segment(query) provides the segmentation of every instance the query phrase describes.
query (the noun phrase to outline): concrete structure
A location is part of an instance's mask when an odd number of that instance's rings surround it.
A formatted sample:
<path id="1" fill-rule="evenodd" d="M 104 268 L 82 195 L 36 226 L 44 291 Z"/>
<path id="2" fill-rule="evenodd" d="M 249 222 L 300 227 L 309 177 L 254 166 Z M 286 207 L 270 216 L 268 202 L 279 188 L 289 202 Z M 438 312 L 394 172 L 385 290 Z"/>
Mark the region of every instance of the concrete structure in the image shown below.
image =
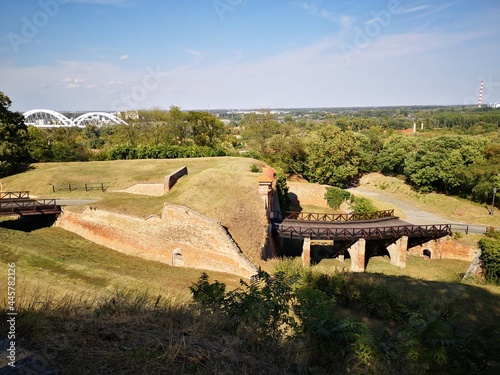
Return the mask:
<path id="1" fill-rule="evenodd" d="M 180 178 L 188 174 L 188 169 L 184 166 L 166 176 L 164 179 L 163 183 L 141 183 L 135 184 L 125 189 L 121 190 L 115 190 L 118 192 L 124 192 L 132 194 L 144 195 L 151 196 L 162 196 L 169 192 L 177 182 Z"/>
<path id="2" fill-rule="evenodd" d="M 177 182 L 180 178 L 188 174 L 188 168 L 184 166 L 165 177 L 164 184 L 164 192 L 167 193 Z"/>

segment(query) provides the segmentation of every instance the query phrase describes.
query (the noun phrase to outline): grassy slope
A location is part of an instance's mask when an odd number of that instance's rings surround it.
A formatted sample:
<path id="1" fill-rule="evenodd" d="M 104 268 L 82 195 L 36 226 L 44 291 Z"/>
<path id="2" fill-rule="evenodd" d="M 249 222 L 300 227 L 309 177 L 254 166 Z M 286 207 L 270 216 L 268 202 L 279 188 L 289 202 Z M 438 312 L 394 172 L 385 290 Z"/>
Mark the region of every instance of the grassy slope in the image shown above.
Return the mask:
<path id="1" fill-rule="evenodd" d="M 475 203 L 467 200 L 435 193 L 421 193 L 417 192 L 399 178 L 386 176 L 376 173 L 372 173 L 364 176 L 359 183 L 364 188 L 385 193 L 412 204 L 421 209 L 452 220 L 465 222 L 472 224 L 481 224 L 491 226 L 500 227 L 500 213 L 493 215 L 489 215 L 489 212 L 485 205 Z M 382 206 L 384 206 L 384 202 L 375 202 Z"/>
<path id="2" fill-rule="evenodd" d="M 6 228 L 15 224 L 4 221 L 0 228 L 0 273 L 6 275 L 7 263 L 16 262 L 18 279 L 16 287 L 19 306 L 26 308 L 19 318 L 20 344 L 37 352 L 68 374 L 117 373 L 209 373 L 288 373 L 287 367 L 273 368 L 275 361 L 288 365 L 292 359 L 279 349 L 249 348 L 238 335 L 228 335 L 220 330 L 216 322 L 211 322 L 183 304 L 189 295 L 188 287 L 198 278 L 200 271 L 176 268 L 127 256 L 99 246 L 58 228 L 47 228 L 27 233 Z M 227 165 L 222 160 L 194 160 L 179 164 L 162 161 L 104 162 L 105 169 L 90 163 L 93 171 L 107 176 L 127 172 L 126 183 L 144 181 L 137 179 L 142 169 L 159 179 L 177 166 L 188 164 L 190 175 L 180 180 L 178 185 L 166 199 L 215 216 L 222 215 L 225 207 L 234 207 L 234 202 L 254 193 L 249 184 L 256 181 L 256 175 L 248 172 L 252 160 L 226 159 Z M 419 300 L 426 296 L 434 296 L 437 304 L 445 299 L 455 306 L 465 307 L 465 319 L 472 321 L 492 321 L 499 313 L 500 287 L 480 287 L 455 283 L 468 266 L 467 262 L 440 260 L 423 260 L 411 257 L 405 270 L 389 266 L 386 258 L 373 258 L 368 265 L 368 274 L 352 275 L 353 279 L 370 278 L 375 282 L 395 285 L 408 292 L 409 297 Z M 38 165 L 36 170 L 48 172 L 29 177 L 33 171 L 3 180 L 4 188 L 23 189 L 30 185 L 34 194 L 48 190 L 47 181 L 65 170 L 65 176 L 72 176 L 66 166 L 48 165 Z M 114 193 L 88 192 L 89 197 L 106 197 L 99 205 L 123 211 L 127 202 L 151 213 L 161 208 L 164 198 L 147 198 Z M 149 301 L 129 297 L 122 304 L 115 295 L 111 299 L 103 297 L 122 287 L 152 294 Z M 211 280 L 217 279 L 227 284 L 229 290 L 237 286 L 237 277 L 210 272 Z M 220 182 L 234 176 L 241 176 L 232 184 L 226 184 L 225 190 L 214 191 Z M 316 268 L 330 271 L 340 265 L 329 259 Z M 74 179 L 86 171 L 80 163 L 72 163 Z M 99 299 L 98 307 L 87 306 L 78 299 Z M 4 306 L 5 289 L 2 282 L 0 304 Z M 236 208 L 228 217 L 238 219 L 241 214 Z M 153 307 L 158 294 L 162 296 L 159 308 Z M 30 306 L 41 308 L 42 313 L 32 313 Z M 77 299 L 64 299 L 66 293 L 73 293 Z M 139 166 L 139 173 L 131 170 L 130 165 Z M 1 331 L 5 332 L 5 320 L 0 325 Z M 65 193 L 67 197 L 74 197 L 73 193 Z M 249 186 L 241 189 L 246 180 Z M 245 225 L 252 223 L 249 216 Z M 106 361 L 94 360 L 106 357 Z M 176 301 L 172 307 L 170 299 Z"/>
<path id="3" fill-rule="evenodd" d="M 91 206 L 146 218 L 152 214 L 159 215 L 165 202 L 186 206 L 221 222 L 228 230 L 250 260 L 259 265 L 261 248 L 266 225 L 262 200 L 258 193 L 257 174 L 250 172 L 250 165 L 257 163 L 254 159 L 228 157 L 226 158 L 208 158 L 161 160 L 138 160 L 64 163 L 39 163 L 27 172 L 3 179 L 3 191 L 29 190 L 32 196 L 66 198 L 88 198 L 101 200 Z M 165 197 L 152 197 L 114 192 L 113 190 L 123 189 L 136 183 L 162 183 L 164 177 L 181 166 L 188 166 L 188 175 L 180 179 L 175 187 Z M 58 191 L 54 193 L 50 184 L 81 183 L 87 182 L 107 182 L 111 187 L 104 193 L 98 190 L 92 191 Z M 82 207 L 73 207 L 75 211 Z"/>

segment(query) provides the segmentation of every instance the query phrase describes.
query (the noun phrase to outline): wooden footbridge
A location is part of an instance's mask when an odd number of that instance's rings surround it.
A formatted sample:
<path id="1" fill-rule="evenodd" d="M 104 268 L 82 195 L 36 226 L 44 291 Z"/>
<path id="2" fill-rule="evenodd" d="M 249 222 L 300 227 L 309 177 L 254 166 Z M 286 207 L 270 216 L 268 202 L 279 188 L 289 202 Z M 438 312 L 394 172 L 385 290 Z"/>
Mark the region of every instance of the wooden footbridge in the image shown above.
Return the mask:
<path id="1" fill-rule="evenodd" d="M 339 258 L 343 260 L 345 251 L 349 253 L 351 260 L 351 270 L 357 272 L 364 272 L 370 254 L 376 253 L 376 249 L 384 247 L 390 255 L 391 263 L 402 268 L 406 266 L 406 256 L 408 248 L 426 243 L 452 234 L 451 224 L 427 225 L 412 225 L 394 216 L 394 209 L 365 214 L 333 214 L 294 212 L 271 212 L 273 235 L 283 238 L 295 239 L 304 241 L 302 256 L 304 264 L 310 264 L 311 258 L 310 249 L 312 240 L 330 240 L 334 242 Z"/>
<path id="2" fill-rule="evenodd" d="M 61 213 L 61 208 L 55 199 L 33 199 L 29 197 L 29 191 L 17 191 L 15 192 L 0 192 L 0 216 L 16 216 L 20 217 L 40 215 L 52 215 Z"/>

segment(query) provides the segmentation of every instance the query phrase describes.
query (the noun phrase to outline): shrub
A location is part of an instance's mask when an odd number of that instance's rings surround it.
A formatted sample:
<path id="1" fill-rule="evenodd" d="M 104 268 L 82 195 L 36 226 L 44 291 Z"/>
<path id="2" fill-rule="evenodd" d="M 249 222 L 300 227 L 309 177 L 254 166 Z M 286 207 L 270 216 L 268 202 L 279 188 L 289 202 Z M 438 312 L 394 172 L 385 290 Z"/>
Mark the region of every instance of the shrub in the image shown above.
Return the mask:
<path id="1" fill-rule="evenodd" d="M 364 214 L 377 211 L 377 209 L 369 199 L 361 197 L 357 197 L 353 196 L 353 201 L 354 205 L 353 206 L 355 215 L 356 214 Z"/>
<path id="2" fill-rule="evenodd" d="M 500 231 L 498 231 L 493 227 L 488 227 L 485 234 L 487 237 L 492 238 L 498 240 L 500 240 Z"/>
<path id="3" fill-rule="evenodd" d="M 225 150 L 217 148 L 213 148 L 206 146 L 199 146 L 195 145 L 185 146 L 172 145 L 162 144 L 154 146 L 150 145 L 140 145 L 135 147 L 128 143 L 115 146 L 109 149 L 108 154 L 109 159 L 113 160 L 134 159 L 162 159 L 185 158 L 208 157 L 227 156 L 228 154 Z"/>
<path id="4" fill-rule="evenodd" d="M 262 172 L 262 168 L 261 168 L 255 164 L 252 164 L 250 168 L 250 171 L 253 173 L 260 173 Z"/>
<path id="5" fill-rule="evenodd" d="M 199 281 L 190 287 L 194 299 L 204 307 L 213 310 L 218 310 L 231 319 L 240 327 L 248 327 L 263 338 L 279 339 L 289 328 L 294 326 L 294 320 L 290 314 L 291 301 L 293 297 L 292 288 L 293 281 L 288 279 L 282 274 L 272 276 L 265 272 L 259 270 L 258 277 L 249 283 L 240 279 L 241 288 L 225 293 L 225 285 L 215 281 L 212 285 L 208 281 L 208 275 L 202 274 Z"/>
<path id="6" fill-rule="evenodd" d="M 496 284 L 500 284 L 500 242 L 497 240 L 489 238 L 482 238 L 478 243 L 481 250 L 481 254 L 480 258 L 483 264 L 485 271 L 485 277 L 487 281 Z"/>
<path id="7" fill-rule="evenodd" d="M 326 199 L 329 206 L 330 207 L 334 209 L 339 209 L 341 204 L 345 201 L 348 200 L 352 199 L 352 195 L 350 193 L 339 188 L 333 187 L 328 187 L 326 192 L 324 196 L 324 199 Z"/>

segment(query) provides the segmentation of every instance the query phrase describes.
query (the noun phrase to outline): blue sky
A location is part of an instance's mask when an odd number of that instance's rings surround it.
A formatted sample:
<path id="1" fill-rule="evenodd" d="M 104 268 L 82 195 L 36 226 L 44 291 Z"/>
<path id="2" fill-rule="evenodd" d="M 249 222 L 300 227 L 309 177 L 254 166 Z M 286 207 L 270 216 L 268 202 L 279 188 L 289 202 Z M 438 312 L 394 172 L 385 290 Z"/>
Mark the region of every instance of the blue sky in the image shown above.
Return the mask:
<path id="1" fill-rule="evenodd" d="M 23 111 L 36 108 L 44 108 L 62 111 L 105 110 L 109 111 L 176 106 L 186 109 L 310 107 L 471 104 L 477 102 L 480 80 L 484 80 L 483 102 L 500 102 L 500 0 L 164 0 L 32 0 L 14 1 L 0 0 L 0 89 L 12 99 L 14 110 Z"/>

